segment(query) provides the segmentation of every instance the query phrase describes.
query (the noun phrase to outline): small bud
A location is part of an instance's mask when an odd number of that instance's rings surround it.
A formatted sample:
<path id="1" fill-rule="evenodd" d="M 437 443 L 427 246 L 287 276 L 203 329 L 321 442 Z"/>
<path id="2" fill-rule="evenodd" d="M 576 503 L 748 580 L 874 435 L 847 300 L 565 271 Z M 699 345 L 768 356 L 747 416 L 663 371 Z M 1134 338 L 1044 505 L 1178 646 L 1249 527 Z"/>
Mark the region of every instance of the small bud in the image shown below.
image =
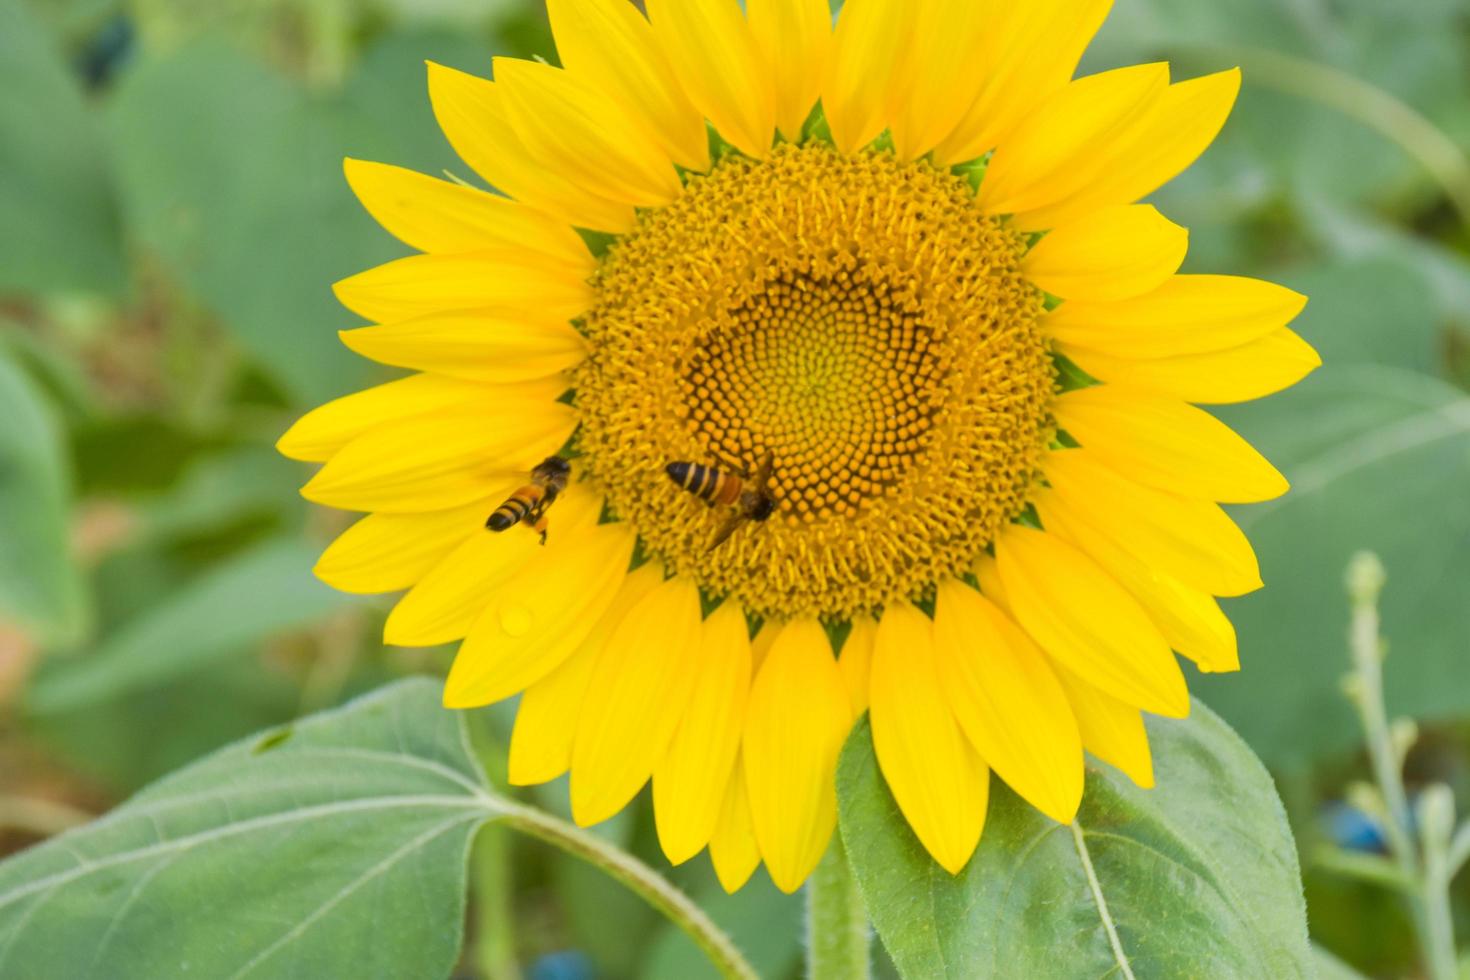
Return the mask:
<path id="1" fill-rule="evenodd" d="M 1349 784 L 1345 789 L 1344 798 L 1349 805 L 1381 822 L 1386 819 L 1387 808 L 1379 789 L 1371 783 L 1356 781 Z"/>
<path id="2" fill-rule="evenodd" d="M 1421 837 L 1428 845 L 1440 850 L 1446 849 L 1454 831 L 1455 817 L 1455 806 L 1453 794 L 1449 787 L 1441 783 L 1434 783 L 1422 790 L 1414 804 Z"/>
<path id="3" fill-rule="evenodd" d="M 1386 581 L 1386 573 L 1379 557 L 1374 552 L 1358 552 L 1350 561 L 1346 577 L 1347 590 L 1354 604 L 1361 606 L 1370 606 L 1376 603 Z"/>
<path id="4" fill-rule="evenodd" d="M 1389 736 L 1395 759 L 1401 768 L 1408 754 L 1419 739 L 1419 727 L 1413 719 L 1402 718 L 1394 721 L 1390 726 Z"/>
<path id="5" fill-rule="evenodd" d="M 1361 677 L 1354 673 L 1342 675 L 1340 681 L 1341 689 L 1346 697 L 1355 704 L 1362 705 L 1364 696 L 1364 685 Z"/>

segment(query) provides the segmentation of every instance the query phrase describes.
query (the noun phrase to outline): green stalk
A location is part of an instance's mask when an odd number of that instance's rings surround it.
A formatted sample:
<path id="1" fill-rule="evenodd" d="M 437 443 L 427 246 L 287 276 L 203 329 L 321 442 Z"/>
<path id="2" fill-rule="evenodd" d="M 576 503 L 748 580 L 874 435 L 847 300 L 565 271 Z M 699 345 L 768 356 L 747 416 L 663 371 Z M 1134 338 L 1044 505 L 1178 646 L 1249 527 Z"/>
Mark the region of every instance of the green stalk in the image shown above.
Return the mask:
<path id="1" fill-rule="evenodd" d="M 807 910 L 806 938 L 807 948 L 807 975 L 810 980 L 866 980 L 870 976 L 869 927 L 863 900 L 851 872 L 841 840 L 835 834 L 832 843 L 818 867 L 806 884 Z"/>
<path id="2" fill-rule="evenodd" d="M 1386 577 L 1377 556 L 1364 553 L 1355 557 L 1348 572 L 1348 588 L 1352 604 L 1350 639 L 1353 663 L 1350 692 L 1364 729 L 1373 772 L 1386 809 L 1384 824 L 1390 851 L 1404 880 L 1425 967 L 1430 980 L 1455 980 L 1458 976 L 1448 887 L 1451 874 L 1449 838 L 1453 817 L 1453 803 L 1448 818 L 1420 821 L 1421 825 L 1433 823 L 1444 825 L 1438 832 L 1426 825 L 1417 839 L 1401 774 L 1402 750 L 1396 746 L 1384 703 L 1382 664 L 1385 649 L 1381 638 L 1378 602 Z M 1432 787 L 1426 791 L 1426 799 L 1440 788 Z"/>
<path id="3" fill-rule="evenodd" d="M 515 942 L 515 924 L 513 912 L 514 886 L 511 876 L 509 835 L 506 829 L 494 823 L 489 823 L 480 829 L 472 854 L 475 931 L 474 961 L 485 980 L 521 980 Z"/>
<path id="4" fill-rule="evenodd" d="M 597 837 L 553 816 L 506 799 L 495 799 L 492 804 L 495 818 L 505 826 L 545 841 L 574 856 L 593 864 L 638 895 L 682 930 L 709 959 L 725 980 L 760 980 L 759 976 L 725 933 L 684 893 L 652 869 Z"/>

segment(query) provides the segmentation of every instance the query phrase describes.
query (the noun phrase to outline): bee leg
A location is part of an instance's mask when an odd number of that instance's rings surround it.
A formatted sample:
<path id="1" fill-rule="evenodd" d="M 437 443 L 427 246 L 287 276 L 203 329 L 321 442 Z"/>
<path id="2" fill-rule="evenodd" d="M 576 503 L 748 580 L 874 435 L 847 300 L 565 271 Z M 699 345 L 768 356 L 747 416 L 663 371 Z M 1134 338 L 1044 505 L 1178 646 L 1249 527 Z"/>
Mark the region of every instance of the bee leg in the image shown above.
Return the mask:
<path id="1" fill-rule="evenodd" d="M 551 499 L 543 498 L 526 516 L 524 520 L 527 526 L 533 531 L 540 535 L 540 544 L 544 546 L 546 542 L 549 523 L 547 511 Z"/>

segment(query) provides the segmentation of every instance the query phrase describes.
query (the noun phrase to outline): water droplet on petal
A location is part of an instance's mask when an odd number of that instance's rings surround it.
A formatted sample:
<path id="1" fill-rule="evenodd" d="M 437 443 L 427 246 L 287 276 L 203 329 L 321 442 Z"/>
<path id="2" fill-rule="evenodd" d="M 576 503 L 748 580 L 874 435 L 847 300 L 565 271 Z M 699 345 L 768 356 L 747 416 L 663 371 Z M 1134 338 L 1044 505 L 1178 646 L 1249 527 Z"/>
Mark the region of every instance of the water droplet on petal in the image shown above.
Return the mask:
<path id="1" fill-rule="evenodd" d="M 499 611 L 499 620 L 502 631 L 507 635 L 513 638 L 519 638 L 529 632 L 533 624 L 533 617 L 531 612 L 526 606 L 512 601 L 502 605 Z"/>

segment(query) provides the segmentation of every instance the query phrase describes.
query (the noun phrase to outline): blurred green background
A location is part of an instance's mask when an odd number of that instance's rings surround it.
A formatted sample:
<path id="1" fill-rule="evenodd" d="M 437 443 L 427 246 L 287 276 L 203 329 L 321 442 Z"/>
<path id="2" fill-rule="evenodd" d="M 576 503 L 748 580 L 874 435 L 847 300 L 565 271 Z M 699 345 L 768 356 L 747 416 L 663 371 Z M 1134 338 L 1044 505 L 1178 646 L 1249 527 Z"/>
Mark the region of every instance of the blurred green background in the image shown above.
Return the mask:
<path id="1" fill-rule="evenodd" d="M 435 128 L 424 91 L 425 58 L 488 75 L 491 53 L 555 57 L 540 0 L 0 0 L 0 856 L 105 810 L 150 780 L 239 736 L 346 699 L 403 673 L 443 673 L 452 652 L 384 649 L 379 634 L 388 603 L 335 595 L 309 575 L 316 553 L 347 520 L 306 506 L 295 492 L 308 473 L 270 448 L 293 418 L 321 401 L 389 376 L 341 348 L 335 331 L 355 324 L 329 292 L 332 281 L 404 252 L 357 207 L 340 174 L 344 155 L 467 175 Z M 1321 351 L 1327 366 L 1287 396 L 1220 412 L 1280 464 L 1297 488 L 1283 501 L 1245 510 L 1241 520 L 1260 552 L 1267 590 L 1227 606 L 1241 633 L 1243 674 L 1192 680 L 1272 767 L 1301 846 L 1314 939 L 1371 976 L 1414 976 L 1413 937 L 1393 895 L 1333 876 L 1313 859 L 1325 841 L 1371 851 L 1382 846 L 1372 819 L 1347 805 L 1345 787 L 1366 774 L 1355 723 L 1338 683 L 1347 666 L 1342 568 L 1356 549 L 1378 550 L 1391 576 L 1384 604 L 1389 710 L 1421 719 L 1424 734 L 1409 760 L 1410 783 L 1443 780 L 1470 806 L 1470 164 L 1470 0 L 1120 0 L 1083 70 L 1168 57 L 1180 78 L 1240 63 L 1247 86 L 1226 135 L 1197 167 L 1157 196 L 1162 208 L 1194 233 L 1188 271 L 1244 273 L 1281 281 L 1313 297 L 1298 329 Z M 647 908 L 589 867 L 491 829 L 476 848 L 466 977 L 699 977 L 698 955 Z M 799 908 L 764 881 L 725 898 L 702 857 L 672 874 L 734 932 L 765 976 L 797 975 Z M 642 803 L 602 830 L 661 869 L 649 811 Z M 475 713 L 475 731 L 492 772 L 502 767 L 512 704 Z M 564 784 L 528 794 L 538 805 L 564 812 Z M 1459 933 L 1470 934 L 1470 896 L 1461 883 Z"/>

